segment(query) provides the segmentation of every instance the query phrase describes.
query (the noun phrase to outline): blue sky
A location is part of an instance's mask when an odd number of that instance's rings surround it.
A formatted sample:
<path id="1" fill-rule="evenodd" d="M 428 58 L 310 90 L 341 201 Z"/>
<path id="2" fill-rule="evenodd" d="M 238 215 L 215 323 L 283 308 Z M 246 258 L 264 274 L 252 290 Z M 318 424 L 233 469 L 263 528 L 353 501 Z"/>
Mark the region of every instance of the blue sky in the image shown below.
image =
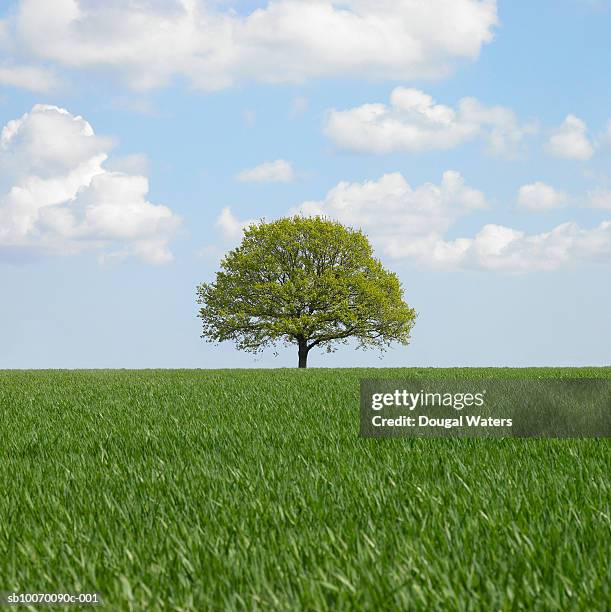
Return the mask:
<path id="1" fill-rule="evenodd" d="M 411 345 L 380 355 L 341 348 L 334 354 L 311 354 L 311 366 L 587 365 L 611 363 L 611 155 L 610 4 L 603 1 L 482 2 L 475 0 L 303 2 L 120 2 L 57 0 L 51 13 L 43 0 L 3 3 L 0 12 L 0 192 L 0 367 L 294 367 L 293 348 L 251 356 L 226 345 L 215 347 L 200 340 L 194 286 L 213 277 L 222 253 L 238 243 L 241 224 L 249 219 L 274 218 L 293 211 L 322 212 L 364 228 L 385 264 L 400 275 L 409 302 L 420 312 Z"/>

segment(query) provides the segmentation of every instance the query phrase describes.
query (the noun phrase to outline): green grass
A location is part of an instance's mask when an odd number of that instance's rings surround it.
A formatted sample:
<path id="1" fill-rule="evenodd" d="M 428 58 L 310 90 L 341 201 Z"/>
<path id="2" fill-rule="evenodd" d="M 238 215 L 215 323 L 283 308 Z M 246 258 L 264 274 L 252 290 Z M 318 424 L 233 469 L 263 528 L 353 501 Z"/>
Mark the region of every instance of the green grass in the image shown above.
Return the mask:
<path id="1" fill-rule="evenodd" d="M 111 609 L 246 609 L 603 610 L 611 599 L 609 440 L 433 439 L 362 439 L 358 437 L 358 380 L 363 377 L 397 378 L 404 374 L 448 375 L 458 370 L 373 370 L 0 372 L 0 591 L 99 591 Z M 611 369 L 536 370 L 538 376 L 611 376 Z M 529 370 L 460 370 L 461 374 L 477 376 L 529 375 Z"/>

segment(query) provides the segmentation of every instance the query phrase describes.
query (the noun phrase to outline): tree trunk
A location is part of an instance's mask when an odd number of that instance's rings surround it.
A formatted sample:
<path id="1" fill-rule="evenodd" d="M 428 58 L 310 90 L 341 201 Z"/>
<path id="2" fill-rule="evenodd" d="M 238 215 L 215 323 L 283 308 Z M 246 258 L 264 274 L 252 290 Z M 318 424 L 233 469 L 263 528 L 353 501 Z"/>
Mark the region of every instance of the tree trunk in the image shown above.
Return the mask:
<path id="1" fill-rule="evenodd" d="M 307 368 L 307 361 L 308 351 L 307 342 L 299 340 L 298 345 L 298 359 L 299 357 L 298 366 L 300 368 Z"/>

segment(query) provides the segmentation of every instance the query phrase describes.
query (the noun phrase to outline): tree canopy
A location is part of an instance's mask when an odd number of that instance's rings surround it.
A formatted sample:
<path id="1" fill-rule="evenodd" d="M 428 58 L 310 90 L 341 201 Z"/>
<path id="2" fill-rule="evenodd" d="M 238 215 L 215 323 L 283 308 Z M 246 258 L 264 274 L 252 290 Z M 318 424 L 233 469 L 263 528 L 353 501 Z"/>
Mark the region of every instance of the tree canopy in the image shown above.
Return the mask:
<path id="1" fill-rule="evenodd" d="M 361 348 L 371 347 L 383 350 L 393 342 L 408 344 L 417 313 L 403 301 L 403 289 L 396 274 L 387 271 L 373 255 L 372 247 L 363 232 L 324 218 L 295 216 L 274 221 L 251 224 L 245 231 L 241 244 L 225 256 L 214 282 L 201 284 L 197 289 L 199 313 L 203 325 L 202 338 L 212 342 L 233 341 L 242 350 L 257 352 L 278 342 L 298 344 L 299 367 L 306 367 L 308 352 L 318 345 L 331 351 L 350 338 L 355 338 Z"/>

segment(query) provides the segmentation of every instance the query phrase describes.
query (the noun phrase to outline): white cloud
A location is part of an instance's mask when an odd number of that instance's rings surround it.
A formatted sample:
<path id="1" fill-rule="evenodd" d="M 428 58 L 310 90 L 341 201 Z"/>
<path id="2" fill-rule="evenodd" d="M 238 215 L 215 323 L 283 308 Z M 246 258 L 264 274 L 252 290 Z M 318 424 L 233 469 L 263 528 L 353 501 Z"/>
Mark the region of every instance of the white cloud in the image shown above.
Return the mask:
<path id="1" fill-rule="evenodd" d="M 572 159 L 584 161 L 589 160 L 594 154 L 594 146 L 588 136 L 588 131 L 587 126 L 584 121 L 571 114 L 566 117 L 564 121 L 552 134 L 546 144 L 546 151 L 553 156 L 568 159 Z"/>
<path id="2" fill-rule="evenodd" d="M 181 223 L 167 206 L 151 204 L 147 199 L 149 181 L 145 176 L 110 170 L 105 165 L 113 141 L 96 135 L 86 119 L 54 106 L 38 105 L 19 119 L 10 121 L 0 133 L 0 166 L 4 170 L 0 176 L 0 254 L 34 253 L 39 255 L 74 254 L 87 250 L 99 250 L 106 256 L 121 253 L 129 253 L 149 263 L 162 264 L 173 258 L 167 244 Z"/>
<path id="3" fill-rule="evenodd" d="M 542 212 L 552 210 L 561 207 L 567 202 L 568 198 L 564 192 L 558 191 L 549 185 L 542 182 L 535 182 L 535 183 L 524 185 L 518 191 L 518 196 L 517 201 L 519 206 L 526 209 L 537 212 Z"/>
<path id="4" fill-rule="evenodd" d="M 57 87 L 59 82 L 56 76 L 52 71 L 34 66 L 5 64 L 0 64 L 0 86 L 7 86 L 25 89 L 32 91 L 46 93 L 51 91 Z"/>
<path id="5" fill-rule="evenodd" d="M 203 0 L 178 0 L 137 2 L 68 0 L 21 0 L 12 21 L 16 46 L 45 61 L 76 69 L 103 69 L 119 74 L 130 87 L 145 89 L 166 85 L 175 76 L 185 77 L 194 88 L 211 90 L 228 87 L 237 82 L 253 80 L 272 83 L 301 82 L 311 78 L 332 76 L 399 80 L 438 77 L 448 74 L 457 62 L 476 59 L 483 46 L 493 40 L 493 29 L 498 23 L 496 0 L 285 0 L 276 0 L 246 15 Z"/>
<path id="6" fill-rule="evenodd" d="M 413 88 L 398 87 L 392 91 L 389 106 L 381 103 L 367 104 L 343 111 L 333 109 L 328 112 L 325 128 L 326 134 L 341 147 L 355 151 L 382 154 L 401 151 L 414 152 L 433 150 L 447 150 L 479 137 L 484 138 L 491 153 L 514 158 L 521 150 L 525 136 L 536 131 L 533 125 L 520 125 L 512 110 L 502 107 L 486 107 L 474 98 L 463 98 L 456 109 L 436 103 L 430 95 Z"/>
<path id="7" fill-rule="evenodd" d="M 253 168 L 244 170 L 236 175 L 236 179 L 243 182 L 275 183 L 273 182 L 287 183 L 292 182 L 295 178 L 293 169 L 290 163 L 284 160 L 281 159 L 273 161 L 265 162 L 260 165 Z"/>
<path id="8" fill-rule="evenodd" d="M 352 226 L 361 228 L 369 234 L 377 250 L 388 257 L 430 267 L 449 268 L 474 268 L 515 272 L 526 272 L 530 270 L 552 270 L 573 262 L 584 261 L 599 261 L 611 263 L 611 221 L 604 221 L 594 229 L 583 229 L 574 223 L 564 223 L 547 232 L 529 235 L 522 231 L 496 224 L 486 224 L 472 237 L 447 240 L 446 236 L 458 219 L 474 211 L 486 208 L 486 201 L 482 193 L 465 185 L 461 175 L 455 172 L 445 172 L 440 185 L 428 183 L 413 189 L 399 173 L 384 175 L 379 180 L 360 183 L 342 182 L 328 192 L 324 200 L 304 203 L 290 212 L 308 215 L 321 214 Z"/>
<path id="9" fill-rule="evenodd" d="M 252 219 L 241 221 L 235 217 L 230 208 L 231 207 L 225 207 L 221 212 L 215 224 L 215 225 L 221 232 L 224 238 L 228 240 L 236 240 L 240 238 L 244 229 L 255 221 Z"/>
<path id="10" fill-rule="evenodd" d="M 478 125 L 488 145 L 489 152 L 494 155 L 515 158 L 522 152 L 525 137 L 537 133 L 539 127 L 532 122 L 520 124 L 513 110 L 501 106 L 487 107 L 474 98 L 463 98 L 459 104 L 459 111 L 461 119 L 465 122 Z"/>
<path id="11" fill-rule="evenodd" d="M 524 232 L 499 225 L 487 224 L 473 238 L 461 239 L 437 244 L 435 248 L 451 254 L 445 259 L 439 258 L 436 250 L 421 253 L 421 261 L 429 261 L 429 263 L 515 272 L 542 271 L 553 270 L 575 261 L 611 261 L 611 222 L 606 221 L 596 228 L 589 230 L 581 229 L 576 223 L 564 223 L 547 232 L 529 235 Z"/>
<path id="12" fill-rule="evenodd" d="M 400 173 L 386 174 L 377 181 L 354 183 L 342 182 L 328 192 L 324 200 L 305 202 L 292 212 L 308 215 L 321 215 L 336 219 L 348 225 L 362 228 L 371 235 L 377 247 L 386 255 L 399 258 L 418 259 L 420 254 L 431 249 L 453 225 L 457 219 L 474 210 L 485 209 L 488 205 L 482 193 L 465 185 L 462 175 L 453 171 L 444 172 L 440 186 L 428 183 L 413 189 Z M 440 252 L 439 257 L 446 256 Z"/>
<path id="13" fill-rule="evenodd" d="M 358 183 L 341 182 L 329 192 L 323 201 L 304 202 L 294 212 L 310 215 L 319 214 L 336 218 L 349 225 L 362 226 L 374 231 L 376 236 L 384 236 L 385 243 L 406 242 L 431 234 L 440 235 L 449 229 L 456 219 L 472 210 L 485 209 L 488 205 L 482 193 L 465 185 L 461 175 L 453 171 L 444 172 L 440 186 L 429 183 L 413 189 L 400 173 L 385 174 L 377 181 Z"/>

